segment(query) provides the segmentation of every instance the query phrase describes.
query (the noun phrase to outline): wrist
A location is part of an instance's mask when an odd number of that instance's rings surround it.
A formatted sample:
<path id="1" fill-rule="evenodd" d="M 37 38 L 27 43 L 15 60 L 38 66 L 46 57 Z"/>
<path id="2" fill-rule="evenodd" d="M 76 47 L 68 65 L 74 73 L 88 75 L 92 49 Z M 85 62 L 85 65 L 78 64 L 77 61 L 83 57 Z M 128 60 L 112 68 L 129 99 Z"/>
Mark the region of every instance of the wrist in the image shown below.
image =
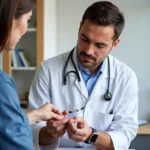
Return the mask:
<path id="1" fill-rule="evenodd" d="M 98 137 L 98 133 L 97 130 L 91 127 L 92 133 L 84 142 L 87 144 L 94 144 L 96 141 Z"/>
<path id="2" fill-rule="evenodd" d="M 40 122 L 40 115 L 38 111 L 37 110 L 33 110 L 26 113 L 26 114 L 30 123 L 31 124 L 36 122 Z"/>
<path id="3" fill-rule="evenodd" d="M 92 129 L 93 128 L 89 127 L 89 133 L 85 141 L 87 141 L 90 137 L 92 134 Z"/>
<path id="4" fill-rule="evenodd" d="M 56 137 L 54 137 L 48 130 L 46 126 L 42 128 L 41 128 L 39 132 L 39 144 L 44 145 L 52 144 L 53 143 L 58 142 L 56 141 L 60 138 Z"/>
<path id="5" fill-rule="evenodd" d="M 43 116 L 41 111 L 39 109 L 35 109 L 37 110 L 34 110 L 35 122 L 36 123 L 38 123 L 42 121 L 42 116 Z"/>

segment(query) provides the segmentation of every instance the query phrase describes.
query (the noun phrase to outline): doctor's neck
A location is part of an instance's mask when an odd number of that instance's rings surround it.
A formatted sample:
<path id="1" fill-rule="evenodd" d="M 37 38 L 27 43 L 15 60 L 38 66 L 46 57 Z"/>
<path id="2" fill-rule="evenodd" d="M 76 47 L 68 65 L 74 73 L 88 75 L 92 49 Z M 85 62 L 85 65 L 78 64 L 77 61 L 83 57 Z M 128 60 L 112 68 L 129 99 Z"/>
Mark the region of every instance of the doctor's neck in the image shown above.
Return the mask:
<path id="1" fill-rule="evenodd" d="M 102 61 L 101 63 L 95 66 L 88 68 L 87 68 L 89 73 L 92 75 L 93 74 L 97 72 L 98 72 L 98 69 L 99 71 L 103 63 Z"/>
<path id="2" fill-rule="evenodd" d="M 103 62 L 103 61 L 98 63 L 94 63 L 89 65 L 87 61 L 87 63 L 85 62 L 80 61 L 80 57 L 78 60 L 80 65 L 81 66 L 86 69 L 88 70 L 88 71 L 91 75 L 97 72 L 101 69 Z"/>

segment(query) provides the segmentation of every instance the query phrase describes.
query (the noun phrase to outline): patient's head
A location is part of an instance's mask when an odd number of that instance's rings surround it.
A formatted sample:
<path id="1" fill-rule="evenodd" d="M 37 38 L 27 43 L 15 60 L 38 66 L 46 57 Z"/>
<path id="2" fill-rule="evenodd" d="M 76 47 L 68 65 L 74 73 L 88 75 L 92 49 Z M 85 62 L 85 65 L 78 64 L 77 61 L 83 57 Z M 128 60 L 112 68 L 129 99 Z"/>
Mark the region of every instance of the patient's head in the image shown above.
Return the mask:
<path id="1" fill-rule="evenodd" d="M 2 49 L 10 50 L 14 49 L 17 43 L 27 30 L 28 25 L 28 21 L 29 21 L 32 15 L 32 10 L 34 6 L 35 2 L 35 0 L 0 0 L 0 51 L 4 50 Z"/>

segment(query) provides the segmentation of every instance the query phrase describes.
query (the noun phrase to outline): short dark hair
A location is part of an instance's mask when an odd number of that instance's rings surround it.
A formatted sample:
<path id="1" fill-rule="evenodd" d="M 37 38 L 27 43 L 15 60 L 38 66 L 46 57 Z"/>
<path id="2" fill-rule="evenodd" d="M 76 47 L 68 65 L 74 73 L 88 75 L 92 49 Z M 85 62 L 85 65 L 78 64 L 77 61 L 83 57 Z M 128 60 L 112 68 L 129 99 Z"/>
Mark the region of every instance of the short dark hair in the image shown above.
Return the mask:
<path id="1" fill-rule="evenodd" d="M 86 9 L 85 13 L 83 15 L 82 20 L 82 24 L 85 20 L 89 20 L 94 23 L 98 25 L 107 26 L 113 26 L 115 34 L 113 38 L 114 42 L 119 37 L 123 29 L 125 24 L 125 20 L 123 14 L 119 11 L 118 7 L 113 4 L 113 3 L 106 1 L 99 1 L 94 3 Z"/>
<path id="2" fill-rule="evenodd" d="M 22 15 L 27 13 L 33 9 L 35 2 L 35 0 L 0 0 L 0 51 L 2 51 L 9 38 L 11 32 L 13 20 L 14 18 L 19 19 Z"/>

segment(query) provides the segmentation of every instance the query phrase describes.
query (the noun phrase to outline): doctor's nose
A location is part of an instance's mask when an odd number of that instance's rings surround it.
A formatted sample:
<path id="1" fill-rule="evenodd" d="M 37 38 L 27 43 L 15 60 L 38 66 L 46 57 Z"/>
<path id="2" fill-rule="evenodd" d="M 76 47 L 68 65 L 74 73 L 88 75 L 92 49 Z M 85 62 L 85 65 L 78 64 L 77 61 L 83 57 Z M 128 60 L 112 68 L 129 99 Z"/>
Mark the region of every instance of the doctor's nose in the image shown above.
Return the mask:
<path id="1" fill-rule="evenodd" d="M 94 51 L 94 48 L 92 44 L 88 44 L 90 45 L 87 45 L 86 49 L 84 50 L 86 50 L 86 54 L 89 55 L 93 55 Z"/>

